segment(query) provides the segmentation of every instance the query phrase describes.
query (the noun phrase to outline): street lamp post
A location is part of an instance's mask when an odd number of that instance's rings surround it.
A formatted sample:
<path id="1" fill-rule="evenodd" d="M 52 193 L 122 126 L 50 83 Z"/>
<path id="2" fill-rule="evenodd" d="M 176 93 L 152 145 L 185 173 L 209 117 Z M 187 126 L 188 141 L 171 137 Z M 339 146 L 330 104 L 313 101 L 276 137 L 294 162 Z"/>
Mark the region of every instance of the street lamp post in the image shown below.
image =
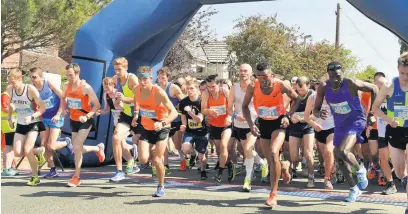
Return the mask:
<path id="1" fill-rule="evenodd" d="M 312 37 L 311 35 L 307 35 L 303 37 L 304 39 L 304 47 L 306 50 L 306 40 Z"/>

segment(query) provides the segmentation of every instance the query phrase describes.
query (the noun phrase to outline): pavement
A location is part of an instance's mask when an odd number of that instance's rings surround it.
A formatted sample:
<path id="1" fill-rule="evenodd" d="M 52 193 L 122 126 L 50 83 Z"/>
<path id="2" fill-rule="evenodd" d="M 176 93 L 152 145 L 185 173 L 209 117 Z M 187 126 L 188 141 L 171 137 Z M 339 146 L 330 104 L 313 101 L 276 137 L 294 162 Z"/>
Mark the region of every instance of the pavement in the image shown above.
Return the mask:
<path id="1" fill-rule="evenodd" d="M 244 173 L 238 175 L 233 182 L 228 182 L 225 173 L 223 185 L 216 185 L 211 178 L 215 175 L 214 169 L 208 173 L 209 179 L 203 182 L 198 179 L 200 175 L 196 168 L 183 172 L 179 171 L 177 158 L 172 157 L 170 161 L 172 175 L 166 176 L 165 190 L 167 196 L 160 198 L 151 197 L 158 183 L 151 176 L 151 169 L 146 169 L 137 174 L 128 176 L 126 180 L 119 183 L 110 183 L 109 178 L 113 176 L 114 166 L 107 166 L 95 168 L 84 168 L 81 175 L 82 183 L 80 187 L 72 188 L 64 187 L 74 172 L 68 168 L 57 177 L 52 179 L 41 179 L 41 184 L 35 187 L 24 186 L 29 178 L 30 172 L 24 169 L 26 165 L 22 164 L 23 170 L 21 175 L 13 177 L 1 177 L 1 213 L 11 214 L 16 213 L 86 213 L 110 214 L 115 213 L 174 213 L 178 214 L 187 213 L 191 214 L 204 213 L 208 214 L 225 213 L 308 213 L 312 214 L 327 213 L 379 213 L 383 214 L 404 213 L 407 202 L 406 194 L 401 192 L 400 183 L 397 183 L 399 193 L 389 196 L 384 196 L 380 194 L 384 187 L 371 184 L 357 202 L 347 203 L 342 201 L 348 193 L 346 184 L 335 184 L 335 190 L 329 191 L 323 189 L 323 179 L 317 175 L 315 188 L 309 189 L 305 188 L 308 179 L 302 178 L 295 179 L 291 184 L 285 185 L 281 180 L 278 196 L 278 206 L 272 210 L 264 205 L 270 190 L 269 185 L 259 182 L 261 174 L 257 173 L 257 179 L 253 182 L 251 193 L 241 192 L 244 177 Z M 211 169 L 216 161 L 211 159 Z"/>

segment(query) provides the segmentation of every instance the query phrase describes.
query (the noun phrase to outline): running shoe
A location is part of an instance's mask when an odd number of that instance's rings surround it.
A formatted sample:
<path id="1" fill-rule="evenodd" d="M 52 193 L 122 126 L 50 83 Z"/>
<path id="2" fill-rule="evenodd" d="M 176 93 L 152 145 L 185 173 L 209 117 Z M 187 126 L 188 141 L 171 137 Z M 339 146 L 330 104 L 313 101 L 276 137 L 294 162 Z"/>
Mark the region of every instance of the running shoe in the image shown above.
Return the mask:
<path id="1" fill-rule="evenodd" d="M 164 187 L 162 186 L 158 186 L 156 192 L 151 196 L 154 197 L 161 197 L 165 196 L 165 194 Z"/>
<path id="2" fill-rule="evenodd" d="M 143 163 L 140 167 L 140 169 L 144 170 L 142 169 L 148 169 L 150 166 L 150 164 L 148 163 L 144 164 Z"/>
<path id="3" fill-rule="evenodd" d="M 406 192 L 406 188 L 407 184 L 408 176 L 407 176 L 402 179 L 401 180 L 401 185 L 404 191 L 405 192 Z"/>
<path id="4" fill-rule="evenodd" d="M 199 179 L 203 180 L 207 180 L 208 176 L 207 178 L 207 172 L 204 170 L 205 171 L 201 171 L 201 178 Z"/>
<path id="5" fill-rule="evenodd" d="M 261 172 L 261 164 L 255 163 L 254 167 L 254 171 L 257 172 Z"/>
<path id="6" fill-rule="evenodd" d="M 277 193 L 273 192 L 271 192 L 268 199 L 266 200 L 265 205 L 270 206 L 268 207 L 275 208 L 273 207 L 277 206 Z"/>
<path id="7" fill-rule="evenodd" d="M 219 168 L 219 161 L 217 161 L 216 166 L 215 164 L 214 170 L 218 170 Z"/>
<path id="8" fill-rule="evenodd" d="M 219 184 L 220 184 L 222 180 L 222 174 L 219 172 L 217 172 L 214 178 L 214 179 L 218 185 Z"/>
<path id="9" fill-rule="evenodd" d="M 235 179 L 236 175 L 236 168 L 235 164 L 234 164 L 231 162 L 229 162 L 228 167 L 228 181 L 231 182 Z"/>
<path id="10" fill-rule="evenodd" d="M 311 188 L 315 187 L 314 182 L 314 178 L 310 177 L 308 178 L 308 182 L 306 186 L 307 188 Z"/>
<path id="11" fill-rule="evenodd" d="M 67 137 L 65 137 L 65 140 L 67 143 L 66 147 L 65 147 L 68 152 L 68 154 L 73 155 L 74 153 L 73 145 L 72 142 L 71 138 Z"/>
<path id="12" fill-rule="evenodd" d="M 197 159 L 196 160 L 197 156 L 196 155 L 192 155 L 189 161 L 189 167 L 190 169 L 194 167 L 196 163 Z"/>
<path id="13" fill-rule="evenodd" d="M 268 176 L 269 171 L 268 164 L 265 158 L 264 161 L 262 165 L 260 166 L 261 174 L 261 182 L 265 182 L 264 181 L 269 179 Z"/>
<path id="14" fill-rule="evenodd" d="M 53 178 L 57 176 L 58 176 L 58 174 L 55 168 L 51 168 L 49 172 L 45 175 L 44 174 L 43 178 Z"/>
<path id="15" fill-rule="evenodd" d="M 350 188 L 349 196 L 345 198 L 345 202 L 355 202 L 358 197 L 362 194 L 362 191 L 361 190 L 357 188 L 356 191 L 354 188 Z"/>
<path id="16" fill-rule="evenodd" d="M 251 188 L 251 179 L 245 178 L 244 180 L 243 191 L 246 192 L 250 192 Z"/>
<path id="17" fill-rule="evenodd" d="M 333 186 L 329 178 L 325 177 L 324 180 L 325 189 L 329 190 L 333 190 Z"/>
<path id="18" fill-rule="evenodd" d="M 363 189 L 367 188 L 368 184 L 367 174 L 367 170 L 363 167 L 365 166 L 360 166 L 360 171 L 359 171 L 356 173 L 357 177 L 357 184 L 359 188 L 359 189 Z"/>
<path id="19" fill-rule="evenodd" d="M 292 169 L 292 176 L 291 174 L 292 179 L 295 178 L 299 177 L 297 176 L 297 172 L 296 169 Z"/>
<path id="20" fill-rule="evenodd" d="M 135 163 L 133 159 L 132 159 L 128 161 L 127 162 L 126 167 L 124 171 L 125 174 L 132 174 L 133 172 L 133 170 Z"/>
<path id="21" fill-rule="evenodd" d="M 152 177 L 156 177 L 157 175 L 156 167 L 154 166 L 152 166 Z"/>
<path id="22" fill-rule="evenodd" d="M 122 171 L 116 171 L 115 175 L 111 178 L 110 179 L 111 182 L 118 182 L 124 179 L 125 179 L 125 173 Z"/>
<path id="23" fill-rule="evenodd" d="M 4 171 L 0 174 L 3 176 L 14 176 L 19 174 L 20 173 L 16 170 L 14 170 L 11 166 L 10 168 L 3 170 Z"/>
<path id="24" fill-rule="evenodd" d="M 100 163 L 104 162 L 105 158 L 105 152 L 104 154 L 105 145 L 103 143 L 99 143 L 97 146 L 99 147 L 99 150 L 100 151 L 96 152 L 96 154 L 98 157 Z"/>
<path id="25" fill-rule="evenodd" d="M 397 193 L 397 189 L 395 184 L 393 183 L 395 182 L 387 182 L 386 187 L 387 188 L 383 191 L 382 192 L 383 195 L 390 195 L 396 193 Z"/>
<path id="26" fill-rule="evenodd" d="M 29 183 L 28 181 L 27 184 L 29 186 L 35 186 L 39 184 L 40 182 L 40 180 L 38 176 L 32 176 L 30 179 Z"/>
<path id="27" fill-rule="evenodd" d="M 187 162 L 186 159 L 184 159 L 180 161 L 180 171 L 186 171 L 186 166 Z"/>
<path id="28" fill-rule="evenodd" d="M 137 164 L 136 162 L 133 168 L 133 173 L 139 173 L 141 170 Z"/>
<path id="29" fill-rule="evenodd" d="M 45 148 L 40 149 L 42 150 L 37 154 L 37 160 L 38 166 L 43 166 L 41 165 L 45 164 L 46 160 L 44 156 L 45 150 Z"/>
<path id="30" fill-rule="evenodd" d="M 368 170 L 368 179 L 371 180 L 375 178 L 377 170 L 373 167 L 369 167 L 371 168 Z"/>
<path id="31" fill-rule="evenodd" d="M 79 178 L 74 175 L 71 179 L 67 184 L 68 187 L 76 187 L 80 185 L 81 183 L 80 178 Z"/>
<path id="32" fill-rule="evenodd" d="M 165 175 L 171 175 L 171 171 L 169 167 L 166 165 L 164 165 L 165 173 Z"/>
<path id="33" fill-rule="evenodd" d="M 136 144 L 132 144 L 132 152 L 133 158 L 135 161 L 136 164 L 138 157 L 137 145 Z"/>
<path id="34" fill-rule="evenodd" d="M 387 183 L 385 178 L 382 176 L 378 178 L 378 186 L 386 186 Z"/>

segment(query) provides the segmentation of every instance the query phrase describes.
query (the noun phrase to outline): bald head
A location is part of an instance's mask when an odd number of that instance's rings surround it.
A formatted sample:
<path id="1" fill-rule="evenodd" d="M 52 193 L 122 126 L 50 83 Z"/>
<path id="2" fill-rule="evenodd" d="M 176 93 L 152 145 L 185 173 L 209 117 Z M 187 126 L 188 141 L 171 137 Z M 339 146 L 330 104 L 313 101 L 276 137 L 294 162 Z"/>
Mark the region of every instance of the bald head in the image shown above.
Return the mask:
<path id="1" fill-rule="evenodd" d="M 242 81 L 246 81 L 250 79 L 252 75 L 252 67 L 248 64 L 242 64 L 240 67 L 240 71 L 239 76 L 240 74 L 240 80 Z"/>
<path id="2" fill-rule="evenodd" d="M 387 79 L 385 77 L 381 76 L 376 76 L 375 79 L 375 85 L 380 88 L 387 82 Z"/>

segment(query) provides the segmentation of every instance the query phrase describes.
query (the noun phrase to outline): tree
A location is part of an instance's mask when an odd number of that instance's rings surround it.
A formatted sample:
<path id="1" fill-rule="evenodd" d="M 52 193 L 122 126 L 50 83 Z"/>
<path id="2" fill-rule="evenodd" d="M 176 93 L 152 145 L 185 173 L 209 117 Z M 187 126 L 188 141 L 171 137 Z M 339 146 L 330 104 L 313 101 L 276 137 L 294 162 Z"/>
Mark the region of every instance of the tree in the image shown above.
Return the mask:
<path id="1" fill-rule="evenodd" d="M 237 60 L 236 64 L 248 63 L 253 66 L 263 61 L 268 62 L 274 72 L 288 79 L 295 75 L 299 76 L 304 75 L 314 79 L 319 79 L 326 72 L 327 64 L 332 61 L 340 61 L 346 71 L 355 71 L 357 63 L 356 57 L 352 56 L 351 51 L 341 46 L 337 51 L 334 45 L 326 41 L 321 41 L 309 46 L 305 48 L 303 42 L 303 35 L 297 27 L 290 27 L 277 21 L 276 16 L 265 17 L 260 15 L 238 19 L 235 28 L 237 32 L 227 37 L 227 43 L 229 47 L 229 51 L 236 54 Z M 234 69 L 234 65 L 229 67 Z"/>
<path id="2" fill-rule="evenodd" d="M 400 48 L 400 54 L 402 54 L 404 52 L 408 51 L 408 44 L 403 41 L 404 40 L 399 40 Z"/>
<path id="3" fill-rule="evenodd" d="M 357 73 L 356 78 L 361 80 L 366 81 L 373 82 L 374 78 L 374 74 L 378 71 L 376 68 L 371 65 L 369 65 L 361 72 Z"/>
<path id="4" fill-rule="evenodd" d="M 110 2 L 109 0 L 2 0 L 1 4 L 2 8 L 1 13 L 1 63 L 7 57 L 24 50 L 30 50 L 52 46 L 63 47 L 72 44 L 77 29 L 91 17 L 100 11 L 106 4 Z"/>
<path id="5" fill-rule="evenodd" d="M 207 8 L 198 12 L 187 25 L 185 30 L 170 50 L 166 57 L 164 61 L 164 66 L 168 66 L 172 70 L 186 73 L 191 70 L 192 58 L 189 50 L 196 48 L 202 45 L 215 38 L 215 34 L 209 25 L 210 17 L 218 13 L 218 11 L 211 7 Z"/>

